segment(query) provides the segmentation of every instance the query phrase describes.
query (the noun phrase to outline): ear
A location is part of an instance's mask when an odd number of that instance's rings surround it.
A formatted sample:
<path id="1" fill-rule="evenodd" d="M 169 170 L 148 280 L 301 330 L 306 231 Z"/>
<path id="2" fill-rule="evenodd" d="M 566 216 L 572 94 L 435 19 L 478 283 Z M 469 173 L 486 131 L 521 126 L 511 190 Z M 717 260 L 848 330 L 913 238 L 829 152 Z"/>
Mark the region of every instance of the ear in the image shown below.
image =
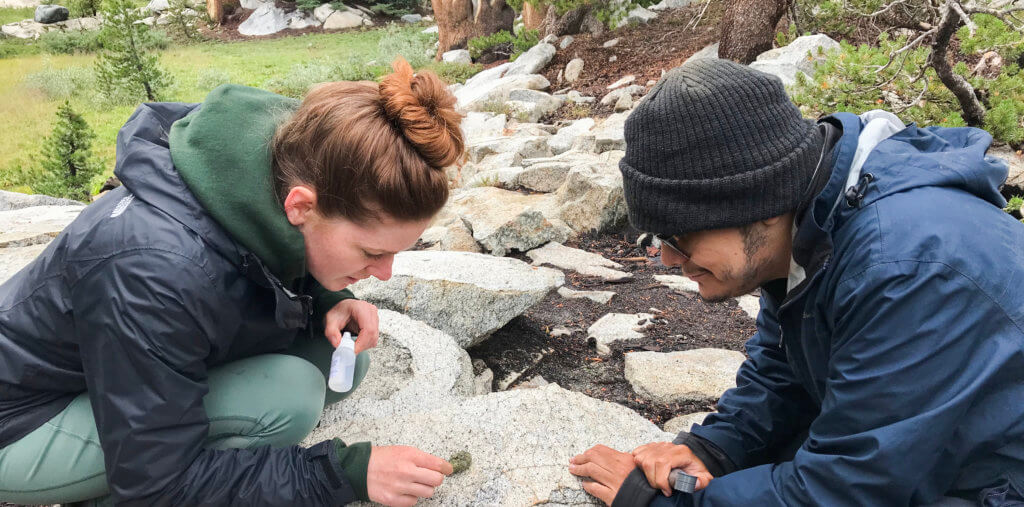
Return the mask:
<path id="1" fill-rule="evenodd" d="M 284 211 L 290 223 L 295 226 L 301 225 L 309 221 L 311 217 L 316 214 L 317 194 L 312 188 L 302 185 L 291 188 L 284 202 Z"/>
<path id="2" fill-rule="evenodd" d="M 789 213 L 782 215 L 773 217 L 766 219 L 760 221 L 761 224 L 767 227 L 772 227 L 778 224 L 787 220 L 791 221 L 793 217 L 793 213 Z"/>

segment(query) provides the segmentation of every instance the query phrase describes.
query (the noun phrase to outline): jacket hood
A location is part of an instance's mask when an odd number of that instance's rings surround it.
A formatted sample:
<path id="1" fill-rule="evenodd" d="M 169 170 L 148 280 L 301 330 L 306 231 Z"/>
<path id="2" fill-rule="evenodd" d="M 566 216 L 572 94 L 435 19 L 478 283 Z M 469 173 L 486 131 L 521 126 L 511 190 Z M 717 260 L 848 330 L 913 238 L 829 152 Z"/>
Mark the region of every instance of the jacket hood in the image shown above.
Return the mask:
<path id="1" fill-rule="evenodd" d="M 287 219 L 274 191 L 271 167 L 270 143 L 279 124 L 298 108 L 299 101 L 254 88 L 237 85 L 223 85 L 212 91 L 196 111 L 174 122 L 169 134 L 170 153 L 174 164 L 184 181 L 209 214 L 237 241 L 253 252 L 275 276 L 287 285 L 305 275 L 305 250 L 303 236 Z"/>
<path id="2" fill-rule="evenodd" d="M 146 103 L 139 106 L 117 134 L 115 174 L 133 198 L 137 198 L 164 212 L 200 236 L 218 250 L 232 258 L 240 258 L 240 252 L 221 228 L 208 217 L 203 207 L 194 197 L 172 163 L 169 147 L 169 134 L 172 124 L 197 109 L 198 104 L 175 103 Z"/>
<path id="3" fill-rule="evenodd" d="M 822 226 L 828 221 L 826 216 L 836 210 L 847 190 L 868 174 L 872 175 L 858 206 L 864 206 L 890 195 L 921 187 L 934 186 L 960 189 L 1001 208 L 1007 203 L 998 190 L 1008 176 L 1008 167 L 1004 161 L 985 154 L 992 141 L 991 135 L 982 129 L 970 128 L 919 127 L 915 124 L 904 125 L 891 113 L 872 111 L 859 116 L 848 113 L 838 113 L 823 120 L 836 122 L 844 130 L 833 154 L 834 175 L 814 203 L 816 221 Z"/>

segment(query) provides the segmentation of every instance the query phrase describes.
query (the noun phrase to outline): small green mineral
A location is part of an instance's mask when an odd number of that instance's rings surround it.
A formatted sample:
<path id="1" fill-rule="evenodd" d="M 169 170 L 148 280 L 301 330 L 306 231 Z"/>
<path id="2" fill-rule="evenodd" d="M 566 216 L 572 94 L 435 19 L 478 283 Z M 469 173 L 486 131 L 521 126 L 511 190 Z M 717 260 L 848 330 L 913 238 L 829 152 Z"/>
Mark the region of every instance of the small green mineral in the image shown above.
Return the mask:
<path id="1" fill-rule="evenodd" d="M 453 474 L 457 474 L 466 470 L 472 465 L 472 459 L 470 453 L 467 451 L 460 451 L 452 456 L 449 461 L 453 468 Z"/>

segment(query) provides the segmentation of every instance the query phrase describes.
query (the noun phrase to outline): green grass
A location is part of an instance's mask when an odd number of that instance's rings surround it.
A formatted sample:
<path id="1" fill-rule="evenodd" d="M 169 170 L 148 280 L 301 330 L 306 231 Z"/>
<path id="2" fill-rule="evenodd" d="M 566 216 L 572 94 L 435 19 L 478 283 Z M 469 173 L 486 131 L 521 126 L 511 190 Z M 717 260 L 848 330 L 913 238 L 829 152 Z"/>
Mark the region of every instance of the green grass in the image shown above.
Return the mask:
<path id="1" fill-rule="evenodd" d="M 227 43 L 208 42 L 186 46 L 173 46 L 161 54 L 160 63 L 173 77 L 174 83 L 163 99 L 168 101 L 200 102 L 213 87 L 225 81 L 263 88 L 268 81 L 289 75 L 297 65 L 312 62 L 366 62 L 377 58 L 380 53 L 378 45 L 386 30 L 377 29 L 336 34 L 310 34 L 270 40 L 255 40 Z M 32 158 L 39 152 L 42 139 L 49 134 L 57 107 L 65 99 L 47 96 L 42 89 L 26 84 L 26 76 L 43 71 L 80 67 L 79 76 L 91 69 L 95 54 L 59 55 L 36 54 L 0 60 L 0 189 L 27 191 L 28 187 L 11 184 L 10 179 L 20 168 L 31 173 L 36 165 Z M 71 105 L 81 113 L 97 135 L 93 148 L 106 160 L 107 170 L 94 181 L 101 182 L 112 173 L 117 132 L 136 106 L 115 106 L 99 103 L 90 89 L 70 96 Z M 475 70 L 462 70 L 442 73 L 463 80 Z M 415 34 L 422 27 L 401 28 Z"/>
<path id="2" fill-rule="evenodd" d="M 34 16 L 34 8 L 30 7 L 24 8 L 0 8 L 0 25 L 21 21 L 27 19 L 32 19 Z"/>

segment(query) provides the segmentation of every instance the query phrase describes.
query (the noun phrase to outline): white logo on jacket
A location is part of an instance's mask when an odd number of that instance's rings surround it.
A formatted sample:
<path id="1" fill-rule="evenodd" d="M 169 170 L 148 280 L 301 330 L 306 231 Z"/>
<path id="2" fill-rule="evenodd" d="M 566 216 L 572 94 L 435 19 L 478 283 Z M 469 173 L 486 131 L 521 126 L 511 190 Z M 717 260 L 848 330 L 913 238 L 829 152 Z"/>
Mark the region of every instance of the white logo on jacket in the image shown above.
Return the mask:
<path id="1" fill-rule="evenodd" d="M 110 215 L 110 218 L 114 218 L 119 216 L 125 212 L 128 207 L 134 199 L 134 195 L 130 194 L 129 195 L 121 199 L 114 208 Z"/>

